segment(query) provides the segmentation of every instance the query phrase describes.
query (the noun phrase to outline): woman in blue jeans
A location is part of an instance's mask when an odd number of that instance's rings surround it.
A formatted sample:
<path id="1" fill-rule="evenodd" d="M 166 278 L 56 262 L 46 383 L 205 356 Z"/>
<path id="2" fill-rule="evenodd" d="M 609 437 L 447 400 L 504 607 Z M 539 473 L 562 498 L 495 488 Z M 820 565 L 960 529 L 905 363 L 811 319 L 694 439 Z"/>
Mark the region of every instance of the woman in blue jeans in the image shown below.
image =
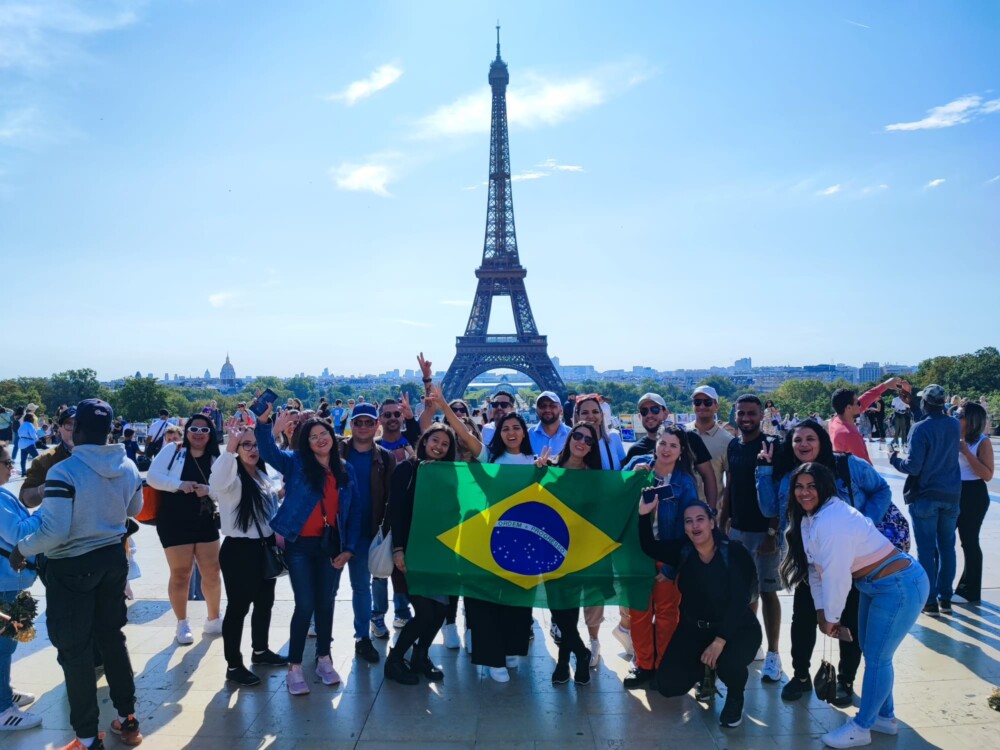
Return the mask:
<path id="1" fill-rule="evenodd" d="M 831 637 L 846 635 L 840 621 L 852 584 L 859 590 L 858 632 L 849 635 L 858 639 L 866 664 L 859 709 L 855 717 L 840 728 L 822 736 L 823 743 L 833 748 L 848 748 L 871 744 L 871 731 L 894 735 L 898 732 L 892 695 L 894 654 L 918 616 L 930 590 L 927 576 L 913 558 L 895 548 L 874 526 L 871 521 L 838 497 L 833 473 L 823 464 L 808 461 L 795 469 L 789 478 L 795 502 L 788 503 L 787 554 L 781 565 L 782 580 L 789 588 L 808 578 L 821 632 Z"/>
<path id="2" fill-rule="evenodd" d="M 282 474 L 285 482 L 285 498 L 270 524 L 272 530 L 285 538 L 285 553 L 295 605 L 290 628 L 287 687 L 291 695 L 303 695 L 311 692 L 302 672 L 303 654 L 310 622 L 315 618 L 316 632 L 316 673 L 325 685 L 338 685 L 341 679 L 332 665 L 330 650 L 334 600 L 343 568 L 358 550 L 362 522 L 361 509 L 353 468 L 341 459 L 332 425 L 320 419 L 308 419 L 300 425 L 297 448 L 293 451 L 279 450 L 273 433 L 282 433 L 292 416 L 285 411 L 276 418 L 272 432 L 271 409 L 269 405 L 258 420 L 255 430 L 260 457 Z M 334 528 L 332 537 L 339 538 L 340 552 L 331 557 L 323 542 L 327 526 Z"/>

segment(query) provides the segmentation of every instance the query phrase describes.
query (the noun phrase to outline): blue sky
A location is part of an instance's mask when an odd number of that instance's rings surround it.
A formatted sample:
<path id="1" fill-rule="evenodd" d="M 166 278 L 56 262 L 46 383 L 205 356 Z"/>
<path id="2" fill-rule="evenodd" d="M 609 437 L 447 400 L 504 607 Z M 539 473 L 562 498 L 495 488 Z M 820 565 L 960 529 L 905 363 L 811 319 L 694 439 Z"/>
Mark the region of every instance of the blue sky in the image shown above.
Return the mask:
<path id="1" fill-rule="evenodd" d="M 671 369 L 726 364 L 747 354 L 758 364 L 883 361 L 910 362 L 997 344 L 1000 202 L 1000 5 L 994 3 L 706 3 L 498 2 L 410 3 L 86 2 L 0 0 L 0 243 L 9 325 L 0 378 L 90 366 L 106 379 L 136 372 L 216 373 L 228 350 L 239 374 L 358 373 L 412 367 L 417 350 L 445 368 L 468 318 L 483 243 L 488 159 L 488 74 L 498 16 L 511 81 L 508 95 L 515 217 L 527 287 L 538 326 L 563 364 Z M 512 330 L 508 312 L 494 316 L 491 332 Z"/>

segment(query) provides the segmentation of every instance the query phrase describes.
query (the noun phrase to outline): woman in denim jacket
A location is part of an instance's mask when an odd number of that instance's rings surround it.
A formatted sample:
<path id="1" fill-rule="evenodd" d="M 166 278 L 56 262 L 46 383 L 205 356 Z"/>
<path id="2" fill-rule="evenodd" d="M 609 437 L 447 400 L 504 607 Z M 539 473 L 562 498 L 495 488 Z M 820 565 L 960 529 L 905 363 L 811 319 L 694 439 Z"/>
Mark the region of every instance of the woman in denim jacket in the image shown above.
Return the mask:
<path id="1" fill-rule="evenodd" d="M 0 723 L 7 729 L 19 730 L 40 726 L 41 716 L 18 710 L 20 706 L 28 705 L 35 700 L 33 694 L 13 692 L 10 683 L 12 655 L 18 642 L 13 638 L 0 635 Z M 30 513 L 9 490 L 0 486 L 0 545 L 8 553 L 26 533 L 25 523 L 30 517 Z M 10 602 L 23 590 L 28 588 L 35 582 L 34 559 L 29 557 L 27 561 L 31 567 L 19 572 L 12 569 L 8 559 L 0 559 L 0 599 Z M 0 485 L 5 484 L 10 478 L 14 463 L 6 446 L 0 445 Z"/>
<path id="2" fill-rule="evenodd" d="M 282 474 L 285 482 L 285 496 L 277 512 L 270 522 L 271 529 L 285 539 L 285 552 L 295 604 L 290 630 L 287 687 L 291 695 L 302 695 L 311 692 L 302 673 L 302 658 L 310 621 L 315 617 L 316 633 L 316 673 L 325 685 L 338 685 L 341 680 L 331 663 L 330 648 L 334 601 L 342 570 L 351 557 L 358 553 L 362 509 L 353 468 L 341 459 L 333 429 L 329 423 L 315 418 L 304 421 L 300 427 L 298 445 L 296 451 L 282 450 L 276 446 L 274 432 L 282 434 L 292 416 L 283 411 L 276 419 L 272 430 L 270 405 L 257 421 L 255 431 L 260 457 Z M 335 527 L 333 536 L 340 539 L 340 552 L 331 558 L 322 546 L 326 526 Z"/>
<path id="3" fill-rule="evenodd" d="M 805 420 L 791 431 L 779 449 L 767 448 L 762 451 L 756 473 L 758 500 L 762 514 L 768 517 L 779 517 L 783 539 L 788 517 L 791 471 L 804 463 L 817 462 L 829 468 L 836 479 L 837 494 L 876 525 L 882 521 L 891 502 L 891 488 L 870 464 L 849 454 L 845 457 L 852 487 L 847 487 L 837 468 L 837 460 L 828 432 L 815 421 Z M 780 694 L 785 701 L 794 701 L 811 691 L 810 660 L 816 641 L 817 626 L 809 578 L 804 578 L 795 586 L 791 627 L 793 675 Z M 850 706 L 853 699 L 853 684 L 861 659 L 861 650 L 857 638 L 853 641 L 840 643 L 837 695 L 833 705 L 840 707 Z M 842 622 L 856 635 L 859 600 L 859 591 L 853 587 L 848 595 Z"/>

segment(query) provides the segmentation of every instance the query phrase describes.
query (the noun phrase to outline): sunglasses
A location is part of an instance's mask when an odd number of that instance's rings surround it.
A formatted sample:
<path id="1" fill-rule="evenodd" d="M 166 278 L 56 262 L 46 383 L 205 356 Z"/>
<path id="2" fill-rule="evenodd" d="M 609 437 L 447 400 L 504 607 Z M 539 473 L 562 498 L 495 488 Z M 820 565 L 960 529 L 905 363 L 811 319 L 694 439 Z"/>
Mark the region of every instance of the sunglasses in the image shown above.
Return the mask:
<path id="1" fill-rule="evenodd" d="M 239 448 L 245 451 L 249 452 L 257 449 L 258 445 L 256 442 L 242 442 L 238 444 Z"/>
<path id="2" fill-rule="evenodd" d="M 700 406 L 707 407 L 713 405 L 714 401 L 713 399 L 705 399 L 695 398 L 692 403 L 696 406 Z"/>
<path id="3" fill-rule="evenodd" d="M 496 401 L 491 404 L 494 409 L 509 409 L 513 407 L 513 405 L 511 402 L 501 401 Z"/>
<path id="4" fill-rule="evenodd" d="M 658 405 L 656 405 L 649 407 L 641 407 L 639 410 L 640 415 L 644 417 L 650 414 L 656 415 L 660 414 L 663 408 Z"/>
<path id="5" fill-rule="evenodd" d="M 452 409 L 455 414 L 460 415 L 468 415 L 468 412 L 466 408 L 461 406 L 456 406 L 452 408 Z"/>
<path id="6" fill-rule="evenodd" d="M 357 427 L 366 428 L 371 428 L 375 427 L 376 423 L 373 419 L 358 418 L 354 420 L 352 424 Z"/>
<path id="7" fill-rule="evenodd" d="M 594 446 L 594 440 L 591 436 L 578 432 L 572 432 L 571 435 L 571 439 L 578 442 L 583 441 L 585 445 L 590 446 Z"/>
<path id="8" fill-rule="evenodd" d="M 16 463 L 12 460 L 9 459 L 2 462 L 0 462 L 1 463 L 9 469 L 13 468 L 14 464 Z"/>
<path id="9" fill-rule="evenodd" d="M 187 429 L 187 433 L 202 434 L 209 434 L 212 432 L 212 428 L 205 426 L 192 426 Z"/>
<path id="10" fill-rule="evenodd" d="M 381 413 L 381 416 L 385 418 L 399 418 L 403 415 L 401 411 L 390 411 L 386 410 Z"/>

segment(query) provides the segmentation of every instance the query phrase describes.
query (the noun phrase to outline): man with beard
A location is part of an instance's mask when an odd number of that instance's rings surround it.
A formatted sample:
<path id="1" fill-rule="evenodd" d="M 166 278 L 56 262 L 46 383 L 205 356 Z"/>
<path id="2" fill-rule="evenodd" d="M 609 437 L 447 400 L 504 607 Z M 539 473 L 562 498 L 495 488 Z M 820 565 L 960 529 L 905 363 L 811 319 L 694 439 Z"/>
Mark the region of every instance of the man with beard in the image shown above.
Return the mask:
<path id="1" fill-rule="evenodd" d="M 727 449 L 730 477 L 729 486 L 724 494 L 723 507 L 719 517 L 719 529 L 728 533 L 731 540 L 741 542 L 756 562 L 768 649 L 762 671 L 762 679 L 768 682 L 780 682 L 781 664 L 778 648 L 781 613 L 780 603 L 777 594 L 781 587 L 778 571 L 780 552 L 778 533 L 779 517 L 768 519 L 760 511 L 756 486 L 756 469 L 758 457 L 763 447 L 772 442 L 760 431 L 764 408 L 759 398 L 752 394 L 744 394 L 736 400 L 736 416 L 739 438 L 730 442 Z M 758 605 L 754 602 L 754 612 Z"/>
<path id="2" fill-rule="evenodd" d="M 397 463 L 406 459 L 410 454 L 420 435 L 420 427 L 410 408 L 408 396 L 404 395 L 401 401 L 390 398 L 385 399 L 380 406 L 379 413 L 379 420 L 382 427 L 382 436 L 375 442 L 392 453 Z"/>
<path id="3" fill-rule="evenodd" d="M 495 433 L 495 424 L 497 420 L 509 413 L 516 410 L 516 403 L 514 395 L 510 391 L 503 389 L 498 389 L 491 397 L 489 416 L 490 422 L 484 425 L 482 429 L 482 441 L 484 445 L 489 445 Z"/>
<path id="4" fill-rule="evenodd" d="M 557 456 L 562 450 L 573 429 L 562 421 L 562 408 L 558 397 L 553 391 L 543 391 L 535 402 L 535 409 L 539 422 L 531 427 L 528 432 L 533 452 L 537 455 L 541 455 L 543 448 L 548 448 L 553 457 Z"/>
<path id="5" fill-rule="evenodd" d="M 74 406 L 62 411 L 58 419 L 58 430 L 61 440 L 57 447 L 42 454 L 34 460 L 21 486 L 19 493 L 19 499 L 26 508 L 34 508 L 41 504 L 45 490 L 45 482 L 49 471 L 57 464 L 69 458 L 73 450 L 73 431 L 75 427 L 75 420 L 76 410 Z"/>
<path id="6" fill-rule="evenodd" d="M 701 438 L 709 453 L 719 495 L 723 494 L 725 485 L 724 478 L 728 479 L 728 460 L 727 455 L 728 445 L 734 439 L 717 420 L 719 405 L 718 394 L 712 386 L 702 385 L 695 389 L 692 396 L 692 401 L 696 419 L 686 426 L 690 438 L 695 435 Z"/>

